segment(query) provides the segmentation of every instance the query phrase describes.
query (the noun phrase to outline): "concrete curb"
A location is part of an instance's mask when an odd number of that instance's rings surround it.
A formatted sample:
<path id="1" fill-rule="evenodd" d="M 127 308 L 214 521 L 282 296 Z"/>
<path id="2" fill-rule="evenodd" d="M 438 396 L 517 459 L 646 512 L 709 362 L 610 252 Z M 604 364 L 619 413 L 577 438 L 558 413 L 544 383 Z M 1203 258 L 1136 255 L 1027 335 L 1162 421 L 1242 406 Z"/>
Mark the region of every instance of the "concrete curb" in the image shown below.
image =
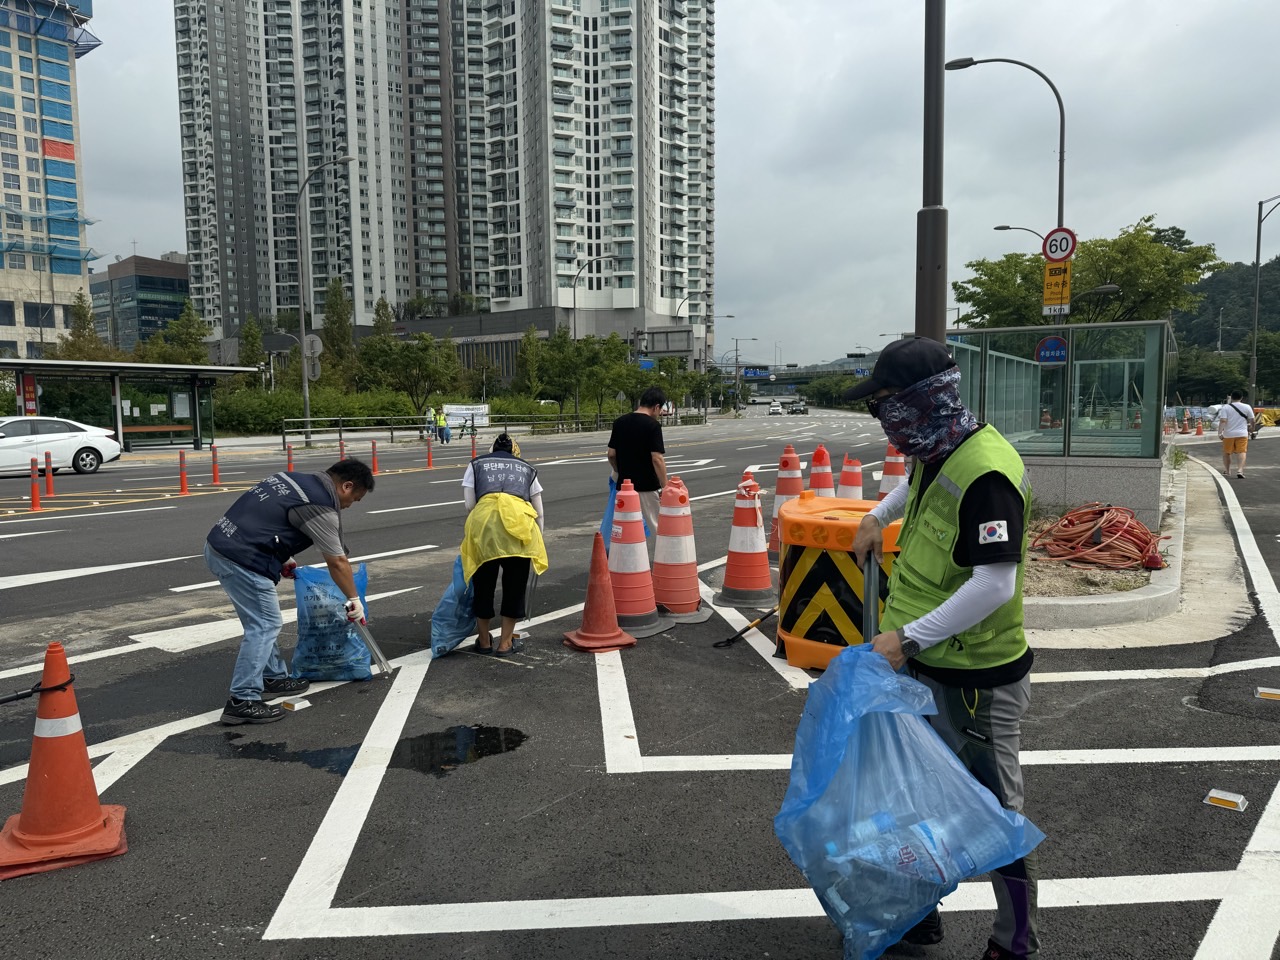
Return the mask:
<path id="1" fill-rule="evenodd" d="M 1169 517 L 1168 533 L 1171 537 L 1166 552 L 1168 567 L 1151 573 L 1151 581 L 1147 586 L 1123 593 L 1077 597 L 1029 597 L 1024 599 L 1024 622 L 1026 628 L 1046 630 L 1096 627 L 1155 620 L 1176 613 L 1180 603 L 1186 507 L 1187 466 L 1171 472 L 1164 499 Z"/>

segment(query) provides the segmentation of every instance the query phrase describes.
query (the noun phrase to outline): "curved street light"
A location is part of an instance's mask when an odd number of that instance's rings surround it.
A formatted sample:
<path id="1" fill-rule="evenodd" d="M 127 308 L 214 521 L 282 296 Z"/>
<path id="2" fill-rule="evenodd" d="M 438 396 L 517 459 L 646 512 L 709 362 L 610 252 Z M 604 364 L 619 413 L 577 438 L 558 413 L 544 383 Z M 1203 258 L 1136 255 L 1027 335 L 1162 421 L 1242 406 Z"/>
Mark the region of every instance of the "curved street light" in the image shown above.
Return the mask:
<path id="1" fill-rule="evenodd" d="M 1022 61 L 1006 58 L 960 58 L 946 62 L 945 69 L 949 71 L 965 69 L 978 64 L 989 63 L 1006 63 L 1020 66 L 1038 75 L 1050 88 L 1057 102 L 1060 118 L 1058 171 L 1057 227 L 1064 227 L 1064 182 L 1065 160 L 1065 111 L 1062 99 L 1058 90 L 1049 77 L 1036 67 Z"/>
<path id="2" fill-rule="evenodd" d="M 573 283 L 573 310 L 572 333 L 572 339 L 577 341 L 576 326 L 576 298 L 578 283 L 582 271 L 593 263 L 599 262 L 605 260 L 613 260 L 616 258 L 612 254 L 596 257 L 588 260 L 581 265 L 575 275 Z"/>
<path id="3" fill-rule="evenodd" d="M 1258 202 L 1256 251 L 1255 256 L 1255 285 L 1253 311 L 1253 339 L 1250 364 L 1250 391 L 1249 400 L 1251 405 L 1258 403 L 1257 386 L 1257 353 L 1261 259 L 1261 235 L 1263 222 L 1280 204 L 1273 201 L 1280 201 L 1280 194 Z M 1264 212 L 1264 206 L 1272 202 L 1273 206 Z"/>
<path id="4" fill-rule="evenodd" d="M 1034 234 L 1043 242 L 1045 238 L 1043 234 L 1029 228 L 1003 224 L 994 226 L 993 229 L 997 231 L 1022 231 Z"/>
<path id="5" fill-rule="evenodd" d="M 302 198 L 312 178 L 326 167 L 356 162 L 355 156 L 343 156 L 320 163 L 308 173 L 295 195 L 295 225 L 299 240 L 298 261 L 299 293 L 299 331 L 302 338 L 298 338 L 302 362 L 302 391 L 305 427 L 304 439 L 306 447 L 311 445 L 311 418 L 306 347 L 303 339 L 307 332 L 308 313 L 314 313 L 313 290 L 308 290 L 309 246 L 309 209 L 303 210 Z M 312 308 L 308 312 L 309 301 Z"/>

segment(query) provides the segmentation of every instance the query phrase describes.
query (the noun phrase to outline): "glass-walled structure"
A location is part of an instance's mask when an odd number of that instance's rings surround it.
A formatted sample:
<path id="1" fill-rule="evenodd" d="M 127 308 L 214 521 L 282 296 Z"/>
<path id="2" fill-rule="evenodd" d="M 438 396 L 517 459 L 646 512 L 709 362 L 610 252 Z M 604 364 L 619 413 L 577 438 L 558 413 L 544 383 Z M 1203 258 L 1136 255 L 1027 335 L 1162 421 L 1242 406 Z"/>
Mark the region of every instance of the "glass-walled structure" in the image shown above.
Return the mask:
<path id="1" fill-rule="evenodd" d="M 1164 386 L 1173 345 L 1172 331 L 1166 322 L 1089 324 L 948 331 L 947 337 L 962 372 L 963 400 L 985 421 L 997 427 L 1024 456 L 1159 458 Z"/>

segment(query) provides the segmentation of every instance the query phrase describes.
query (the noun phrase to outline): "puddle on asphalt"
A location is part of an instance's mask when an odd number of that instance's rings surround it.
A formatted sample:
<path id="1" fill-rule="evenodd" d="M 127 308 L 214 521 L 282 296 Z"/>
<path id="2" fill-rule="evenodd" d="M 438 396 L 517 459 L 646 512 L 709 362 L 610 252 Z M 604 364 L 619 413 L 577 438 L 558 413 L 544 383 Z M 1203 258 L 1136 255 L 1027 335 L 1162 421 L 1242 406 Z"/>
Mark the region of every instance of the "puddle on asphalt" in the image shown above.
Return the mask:
<path id="1" fill-rule="evenodd" d="M 284 743 L 265 743 L 252 741 L 238 742 L 245 734 L 226 732 L 225 737 L 232 750 L 232 755 L 237 758 L 282 763 L 302 763 L 313 768 L 343 775 L 349 770 L 359 749 L 359 745 L 307 750 L 289 750 Z"/>
<path id="2" fill-rule="evenodd" d="M 444 776 L 459 766 L 477 761 L 483 758 L 515 750 L 528 739 L 526 734 L 514 728 L 473 725 L 469 726 L 455 726 L 442 731 L 425 734 L 399 741 L 392 755 L 390 767 Z"/>

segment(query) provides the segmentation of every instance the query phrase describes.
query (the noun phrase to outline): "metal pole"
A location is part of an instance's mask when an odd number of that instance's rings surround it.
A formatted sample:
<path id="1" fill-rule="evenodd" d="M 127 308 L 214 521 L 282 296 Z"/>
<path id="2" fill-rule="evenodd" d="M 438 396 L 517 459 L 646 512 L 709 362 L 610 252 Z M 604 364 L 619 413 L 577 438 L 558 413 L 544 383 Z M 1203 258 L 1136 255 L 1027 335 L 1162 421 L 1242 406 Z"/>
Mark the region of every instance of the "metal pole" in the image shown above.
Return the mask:
<path id="1" fill-rule="evenodd" d="M 1258 202 L 1258 209 L 1255 260 L 1255 284 L 1253 314 L 1253 340 L 1250 364 L 1250 394 L 1249 399 L 1251 404 L 1257 403 L 1257 353 L 1260 289 L 1261 253 L 1261 234 L 1263 221 L 1275 210 L 1275 205 L 1264 214 L 1263 209 L 1266 204 L 1280 199 L 1280 194 Z"/>
<path id="2" fill-rule="evenodd" d="M 577 341 L 576 324 L 576 296 L 579 278 L 583 270 L 593 263 L 605 260 L 609 260 L 616 259 L 611 255 L 605 255 L 589 259 L 582 264 L 577 271 L 573 283 L 573 303 L 572 338 Z"/>
<path id="3" fill-rule="evenodd" d="M 917 216 L 917 242 L 915 318 L 915 334 L 942 342 L 945 338 L 945 307 L 947 299 L 947 277 L 946 273 L 948 214 L 942 203 L 943 185 L 944 81 L 945 43 L 945 0 L 926 0 L 925 18 L 924 70 L 923 187 L 923 205 Z"/>

